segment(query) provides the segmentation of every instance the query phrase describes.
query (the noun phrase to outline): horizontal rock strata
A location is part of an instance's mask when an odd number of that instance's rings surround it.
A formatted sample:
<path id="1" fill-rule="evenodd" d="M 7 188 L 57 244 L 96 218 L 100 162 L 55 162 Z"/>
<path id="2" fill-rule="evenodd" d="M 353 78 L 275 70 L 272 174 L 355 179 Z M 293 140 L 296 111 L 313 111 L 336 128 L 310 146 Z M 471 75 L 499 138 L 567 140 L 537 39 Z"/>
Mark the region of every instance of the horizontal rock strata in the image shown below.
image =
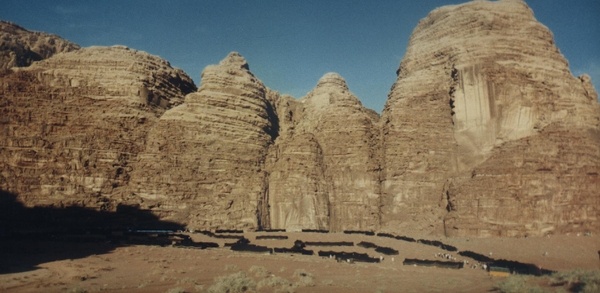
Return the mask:
<path id="1" fill-rule="evenodd" d="M 98 48 L 85 49 L 57 55 L 26 68 L 14 71 L 5 71 L 1 77 L 0 102 L 0 164 L 2 172 L 0 178 L 0 189 L 18 194 L 20 199 L 29 206 L 82 206 L 113 211 L 119 203 L 128 203 L 127 199 L 118 196 L 118 190 L 129 183 L 132 160 L 145 149 L 147 132 L 171 103 L 182 99 L 186 92 L 195 87 L 190 78 L 180 70 L 171 68 L 165 61 L 145 53 L 123 48 Z M 157 92 L 156 97 L 166 102 L 156 104 L 148 103 L 140 88 Z M 177 84 L 168 82 L 177 79 Z"/>
<path id="2" fill-rule="evenodd" d="M 55 54 L 77 50 L 81 47 L 55 35 L 39 32 L 28 31 L 22 27 L 10 22 L 0 20 L 0 69 L 7 69 L 13 67 L 24 67 L 29 66 L 32 62 L 46 59 Z"/>
<path id="3" fill-rule="evenodd" d="M 367 110 L 349 90 L 345 80 L 336 73 L 327 73 L 319 80 L 316 87 L 308 95 L 297 101 L 287 102 L 284 108 L 294 117 L 285 116 L 279 121 L 282 128 L 281 135 L 270 152 L 271 162 L 267 167 L 270 173 L 268 194 L 269 198 L 271 228 L 293 230 L 310 229 L 338 231 L 349 230 L 373 230 L 379 227 L 379 159 L 377 151 L 379 140 L 379 131 L 376 126 L 378 116 Z"/>
<path id="4" fill-rule="evenodd" d="M 169 221 L 200 230 L 235 230 L 344 231 L 351 233 L 424 234 L 471 237 L 539 235 L 575 231 L 600 231 L 600 106 L 589 76 L 573 77 L 547 28 L 535 20 L 533 13 L 522 0 L 477 1 L 436 9 L 418 23 L 381 116 L 363 107 L 340 75 L 327 72 L 304 98 L 296 99 L 267 88 L 250 70 L 246 60 L 235 52 L 203 71 L 201 87 L 197 90 L 189 77 L 160 58 L 123 47 L 95 47 L 82 49 L 43 34 L 28 32 L 14 24 L 1 23 L 3 43 L 0 57 L 34 54 L 41 56 L 1 66 L 0 79 L 0 190 L 15 193 L 26 206 L 82 206 L 114 211 L 119 206 L 132 206 Z"/>
<path id="5" fill-rule="evenodd" d="M 258 202 L 264 195 L 266 180 L 263 166 L 267 150 L 277 132 L 271 107 L 266 98 L 266 87 L 250 72 L 245 59 L 236 53 L 232 53 L 219 64 L 207 67 L 202 74 L 202 83 L 197 92 L 186 95 L 184 103 L 164 113 L 148 135 L 147 148 L 133 165 L 134 170 L 130 185 L 131 196 L 142 198 L 143 206 L 163 214 L 172 220 L 185 223 L 195 229 L 254 229 L 258 227 L 257 216 Z"/>
<path id="6" fill-rule="evenodd" d="M 576 80 L 569 71 L 567 62 L 555 46 L 551 32 L 535 20 L 531 11 L 523 1 L 479 1 L 436 9 L 420 22 L 414 31 L 405 57 L 398 70 L 399 75 L 382 116 L 384 121 L 385 181 L 382 195 L 384 206 L 383 219 L 417 226 L 430 223 L 440 223 L 439 216 L 446 213 L 440 206 L 449 210 L 445 227 L 446 234 L 473 236 L 503 233 L 518 235 L 526 233 L 541 234 L 577 222 L 582 225 L 596 221 L 597 210 L 583 212 L 586 216 L 572 218 L 574 222 L 565 221 L 564 213 L 572 213 L 582 200 L 565 200 L 577 181 L 565 182 L 565 168 L 571 176 L 586 176 L 587 169 L 597 168 L 598 158 L 595 134 L 598 129 L 598 103 L 586 76 Z M 509 157 L 494 157 L 510 148 L 510 157 L 525 157 L 540 168 L 550 170 L 542 173 L 522 170 L 518 165 L 507 164 Z M 555 127 L 574 132 L 589 154 L 573 160 L 569 151 L 579 147 L 568 143 L 570 134 L 547 130 Z M 599 196 L 597 182 L 584 185 L 586 203 L 597 201 Z M 564 199 L 557 202 L 548 201 L 523 208 L 523 204 L 542 195 Z M 543 153 L 547 143 L 563 150 L 551 159 Z M 531 182 L 507 183 L 508 178 L 518 178 L 524 171 Z M 510 195 L 528 196 L 529 200 L 505 200 Z M 534 142 L 529 148 L 513 146 L 518 142 Z M 472 176 L 478 172 L 495 174 L 493 178 Z M 544 180 L 549 177 L 564 178 L 560 180 Z M 510 216 L 520 213 L 520 217 L 509 220 Z M 504 214 L 500 219 L 491 216 Z"/>

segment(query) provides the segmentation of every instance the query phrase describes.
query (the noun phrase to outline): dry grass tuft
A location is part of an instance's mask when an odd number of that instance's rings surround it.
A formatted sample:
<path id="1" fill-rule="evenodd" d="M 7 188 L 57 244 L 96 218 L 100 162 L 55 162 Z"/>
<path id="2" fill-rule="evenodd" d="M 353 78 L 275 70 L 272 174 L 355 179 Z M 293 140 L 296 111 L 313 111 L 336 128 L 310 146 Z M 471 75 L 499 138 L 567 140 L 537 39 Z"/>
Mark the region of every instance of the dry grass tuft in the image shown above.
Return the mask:
<path id="1" fill-rule="evenodd" d="M 299 279 L 297 282 L 293 284 L 293 287 L 300 287 L 298 286 L 305 287 L 310 287 L 315 286 L 314 279 L 313 275 L 309 273 L 302 269 L 299 269 L 294 272 L 293 276 Z"/>
<path id="2" fill-rule="evenodd" d="M 256 278 L 264 278 L 270 275 L 270 273 L 265 267 L 259 266 L 252 266 L 249 270 L 249 272 L 254 273 Z"/>
<path id="3" fill-rule="evenodd" d="M 269 277 L 264 279 L 259 282 L 257 286 L 258 288 L 267 287 L 267 286 L 273 288 L 280 287 L 287 287 L 291 286 L 291 285 L 290 281 L 284 278 L 276 276 L 272 276 L 274 277 Z"/>
<path id="4" fill-rule="evenodd" d="M 215 278 L 215 284 L 208 289 L 208 293 L 239 293 L 254 290 L 256 289 L 256 285 L 255 281 L 247 276 L 245 271 L 239 271 L 239 272 L 226 276 L 222 276 Z"/>
<path id="5" fill-rule="evenodd" d="M 229 264 L 230 265 L 226 265 L 224 269 L 226 271 L 238 271 L 241 269 L 238 266 Z"/>
<path id="6" fill-rule="evenodd" d="M 552 285 L 569 285 L 572 292 L 576 292 L 589 293 L 593 292 L 595 293 L 600 292 L 600 270 L 594 270 L 574 269 L 576 270 L 571 270 L 557 273 L 553 274 L 550 281 Z"/>

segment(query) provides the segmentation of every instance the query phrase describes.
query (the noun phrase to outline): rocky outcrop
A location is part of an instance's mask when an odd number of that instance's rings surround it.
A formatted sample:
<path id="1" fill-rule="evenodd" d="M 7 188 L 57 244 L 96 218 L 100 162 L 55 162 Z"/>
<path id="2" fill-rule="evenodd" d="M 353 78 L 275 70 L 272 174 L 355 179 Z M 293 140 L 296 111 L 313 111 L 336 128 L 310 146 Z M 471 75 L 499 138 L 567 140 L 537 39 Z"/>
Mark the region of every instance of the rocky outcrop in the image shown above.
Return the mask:
<path id="1" fill-rule="evenodd" d="M 378 152 L 379 132 L 376 124 L 379 117 L 363 107 L 359 100 L 350 92 L 344 79 L 336 73 L 327 73 L 319 80 L 316 87 L 306 96 L 296 101 L 291 101 L 286 104 L 286 109 L 290 108 L 290 103 L 296 103 L 292 110 L 287 112 L 294 117 L 284 116 L 280 121 L 282 128 L 290 124 L 287 132 L 283 132 L 271 151 L 272 165 L 267 167 L 270 173 L 268 190 L 271 221 L 271 228 L 292 230 L 307 229 L 328 229 L 332 231 L 355 230 L 376 230 L 379 225 L 379 156 Z"/>
<path id="2" fill-rule="evenodd" d="M 306 133 L 293 136 L 275 146 L 274 161 L 268 179 L 268 229 L 285 229 L 289 231 L 301 231 L 302 229 L 329 230 L 330 224 L 330 209 L 328 181 L 325 176 L 326 170 L 321 145 L 312 133 Z"/>
<path id="3" fill-rule="evenodd" d="M 96 88 L 101 89 L 99 94 L 91 92 L 87 95 L 93 98 L 97 95 L 101 97 L 124 98 L 132 103 L 146 105 L 158 115 L 162 115 L 164 111 L 182 103 L 185 94 L 197 90 L 192 80 L 186 73 L 179 69 L 172 68 L 168 61 L 161 59 L 149 54 L 122 46 L 115 46 L 111 47 L 92 47 L 83 49 L 66 54 L 59 54 L 50 59 L 33 64 L 30 70 L 39 70 L 43 72 L 38 76 L 44 83 L 57 88 Z M 132 99 L 127 97 L 137 97 Z"/>
<path id="4" fill-rule="evenodd" d="M 0 69 L 7 69 L 13 67 L 24 67 L 29 66 L 32 62 L 46 59 L 55 54 L 77 50 L 81 47 L 55 35 L 39 32 L 35 32 L 29 31 L 13 23 L 0 20 Z"/>
<path id="5" fill-rule="evenodd" d="M 561 128 L 553 125 L 546 128 L 536 135 L 509 142 L 493 150 L 490 158 L 473 170 L 470 178 L 463 183 L 449 188 L 448 193 L 450 211 L 445 218 L 446 235 L 451 236 L 476 236 L 481 237 L 500 236 L 509 237 L 550 233 L 565 233 L 575 231 L 598 231 L 600 199 L 599 193 L 600 183 L 598 176 L 600 172 L 600 130 L 576 130 Z"/>
<path id="6" fill-rule="evenodd" d="M 574 231 L 600 231 L 600 106 L 589 76 L 573 77 L 549 30 L 536 21 L 531 10 L 520 0 L 478 1 L 436 9 L 417 25 L 381 117 L 361 104 L 340 75 L 327 72 L 308 95 L 298 100 L 269 89 L 250 72 L 247 62 L 237 53 L 230 53 L 221 63 L 207 67 L 202 74 L 202 83 L 198 91 L 188 76 L 159 58 L 123 47 L 93 47 L 56 55 L 27 67 L 0 70 L 0 189 L 17 194 L 26 205 L 81 206 L 110 210 L 119 205 L 135 206 L 165 220 L 186 225 L 189 229 L 232 230 L 281 229 L 292 231 L 311 229 L 335 231 L 362 230 L 472 237 L 536 235 Z"/>
<path id="7" fill-rule="evenodd" d="M 129 183 L 132 162 L 146 147 L 146 135 L 162 113 L 172 104 L 183 99 L 184 95 L 195 87 L 190 78 L 180 70 L 171 68 L 166 61 L 148 54 L 124 48 L 104 48 L 96 47 L 56 55 L 26 68 L 3 71 L 1 79 L 0 102 L 0 189 L 18 194 L 20 199 L 28 206 L 81 206 L 111 210 L 121 203 L 128 203 L 127 199 L 119 196 L 118 190 Z M 148 103 L 149 92 L 155 100 L 160 103 Z"/>
<path id="8" fill-rule="evenodd" d="M 185 223 L 192 229 L 258 229 L 257 211 L 260 199 L 264 197 L 266 177 L 263 167 L 268 147 L 277 135 L 277 123 L 271 105 L 266 99 L 267 89 L 250 71 L 245 59 L 237 53 L 230 53 L 220 64 L 207 67 L 202 74 L 202 83 L 197 92 L 186 95 L 184 103 L 164 113 L 148 135 L 146 149 L 133 164 L 133 171 L 128 196 L 139 198 L 143 208 L 151 209 L 170 220 Z"/>
<path id="9" fill-rule="evenodd" d="M 436 9 L 420 22 L 412 35 L 407 53 L 398 70 L 398 77 L 382 115 L 384 120 L 385 182 L 382 196 L 384 204 L 383 221 L 410 223 L 414 227 L 429 223 L 441 223 L 440 218 L 446 216 L 445 232 L 450 235 L 481 236 L 507 233 L 511 235 L 538 234 L 578 223 L 582 225 L 596 221 L 597 209 L 583 206 L 578 203 L 599 201 L 598 182 L 591 179 L 583 188 L 586 200 L 573 199 L 571 190 L 582 183 L 564 177 L 586 178 L 595 173 L 598 167 L 598 105 L 587 77 L 576 79 L 570 73 L 567 62 L 555 46 L 551 32 L 535 20 L 531 11 L 523 1 L 479 1 Z M 519 163 L 512 164 L 510 158 L 525 158 L 532 164 L 531 169 L 523 169 Z M 568 142 L 573 135 L 582 143 L 585 155 L 574 155 L 580 147 Z M 551 160 L 543 150 L 552 145 L 556 149 Z M 579 209 L 586 216 L 566 217 Z M 537 200 L 542 195 L 556 200 Z M 522 205 L 528 206 L 528 212 L 522 213 Z M 518 184 L 507 178 L 522 179 Z"/>

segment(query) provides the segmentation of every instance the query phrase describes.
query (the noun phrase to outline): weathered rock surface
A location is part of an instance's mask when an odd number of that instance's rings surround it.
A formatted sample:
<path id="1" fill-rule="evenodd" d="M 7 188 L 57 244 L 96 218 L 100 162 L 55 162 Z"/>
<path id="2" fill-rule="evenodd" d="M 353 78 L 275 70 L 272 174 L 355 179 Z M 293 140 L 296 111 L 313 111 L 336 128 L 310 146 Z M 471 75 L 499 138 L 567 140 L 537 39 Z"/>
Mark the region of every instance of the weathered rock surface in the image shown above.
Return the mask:
<path id="1" fill-rule="evenodd" d="M 470 180 L 449 188 L 450 213 L 445 218 L 446 234 L 450 236 L 477 236 L 481 237 L 537 235 L 547 233 L 562 233 L 576 231 L 598 231 L 600 199 L 598 193 L 600 186 L 598 175 L 600 171 L 600 131 L 591 129 L 575 131 L 551 125 L 536 135 L 505 143 L 492 151 L 490 158 L 473 170 Z"/>
<path id="2" fill-rule="evenodd" d="M 35 32 L 29 31 L 13 23 L 0 20 L 0 69 L 7 69 L 13 67 L 24 67 L 29 66 L 32 62 L 46 59 L 57 53 L 68 52 L 78 50 L 79 46 L 55 35 L 39 32 Z"/>
<path id="3" fill-rule="evenodd" d="M 166 61 L 148 54 L 124 48 L 104 48 L 96 47 L 57 55 L 19 70 L 4 70 L 1 77 L 0 104 L 0 189 L 19 194 L 19 199 L 29 206 L 83 206 L 110 210 L 127 200 L 116 195 L 116 191 L 129 183 L 132 160 L 145 149 L 147 132 L 169 105 L 183 99 L 184 95 L 195 87 L 190 78 L 180 70 L 171 68 Z M 159 103 L 148 103 L 149 92 Z"/>
<path id="4" fill-rule="evenodd" d="M 384 121 L 385 180 L 383 191 L 383 222 L 390 225 L 397 221 L 414 226 L 435 223 L 449 210 L 445 227 L 447 234 L 482 236 L 503 234 L 518 235 L 526 233 L 538 234 L 570 225 L 586 225 L 597 222 L 598 208 L 584 205 L 597 202 L 600 195 L 597 179 L 591 175 L 598 172 L 598 105 L 588 77 L 574 78 L 568 69 L 567 62 L 555 46 L 551 32 L 535 20 L 531 11 L 523 1 L 479 1 L 436 9 L 420 22 L 412 35 L 407 53 L 398 70 L 399 75 L 382 116 Z M 515 162 L 516 158 L 529 162 L 528 169 Z M 578 144 L 571 143 L 572 137 L 577 137 Z M 549 157 L 546 148 L 554 149 Z M 571 216 L 577 211 L 583 215 Z"/>
<path id="5" fill-rule="evenodd" d="M 188 76 L 157 57 L 122 47 L 82 49 L 56 55 L 25 68 L 0 71 L 0 189 L 15 193 L 28 205 L 76 206 L 113 209 L 118 205 L 136 206 L 164 219 L 187 225 L 191 229 L 256 229 L 375 230 L 402 233 L 418 232 L 452 236 L 514 236 L 573 231 L 600 231 L 600 106 L 589 76 L 573 77 L 549 30 L 536 21 L 531 10 L 520 0 L 474 1 L 434 10 L 416 26 L 381 117 L 361 104 L 338 73 L 326 73 L 308 95 L 298 100 L 271 90 L 250 72 L 248 64 L 241 55 L 232 52 L 221 63 L 207 67 L 202 74 L 202 83 L 198 91 Z"/>
<path id="6" fill-rule="evenodd" d="M 51 86 L 62 88 L 98 88 L 103 90 L 100 96 L 121 99 L 125 98 L 132 103 L 138 103 L 149 105 L 149 109 L 153 109 L 157 115 L 161 115 L 165 110 L 181 104 L 185 94 L 197 90 L 192 80 L 186 73 L 179 69 L 173 69 L 167 61 L 146 53 L 121 46 L 111 47 L 92 47 L 79 50 L 66 54 L 58 54 L 51 59 L 35 63 L 31 66 L 31 70 L 42 70 L 39 78 Z M 87 95 L 94 98 L 95 94 L 92 92 Z M 128 97 L 138 97 L 133 99 Z"/>
<path id="7" fill-rule="evenodd" d="M 277 133 L 277 123 L 270 104 L 266 98 L 267 90 L 260 80 L 253 76 L 244 58 L 237 53 L 231 53 L 218 65 L 209 66 L 202 72 L 202 83 L 197 92 L 186 95 L 184 103 L 164 113 L 148 135 L 146 149 L 133 164 L 134 171 L 130 183 L 130 196 L 141 198 L 142 207 L 151 209 L 174 221 L 186 223 L 193 229 L 258 229 L 257 211 L 260 199 L 264 197 L 266 177 L 263 167 L 268 148 Z"/>
<path id="8" fill-rule="evenodd" d="M 281 136 L 271 151 L 271 165 L 266 166 L 270 173 L 268 190 L 271 221 L 271 228 L 292 230 L 307 229 L 328 229 L 332 231 L 355 230 L 376 230 L 379 225 L 379 161 L 380 157 L 378 153 L 379 131 L 376 124 L 379 117 L 363 107 L 359 100 L 350 92 L 344 79 L 336 73 L 328 73 L 321 78 L 315 88 L 308 95 L 297 101 L 287 102 L 287 109 L 291 103 L 297 103 L 289 113 L 292 117 L 281 116 L 280 123 L 282 127 L 293 125 L 280 132 Z"/>

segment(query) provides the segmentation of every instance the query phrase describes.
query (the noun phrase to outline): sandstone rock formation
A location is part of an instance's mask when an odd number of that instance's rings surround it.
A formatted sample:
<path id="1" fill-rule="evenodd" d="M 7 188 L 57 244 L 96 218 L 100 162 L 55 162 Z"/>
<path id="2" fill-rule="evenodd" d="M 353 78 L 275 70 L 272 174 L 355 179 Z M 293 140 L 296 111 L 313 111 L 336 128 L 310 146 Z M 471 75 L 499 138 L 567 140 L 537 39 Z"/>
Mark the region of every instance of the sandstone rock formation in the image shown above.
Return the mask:
<path id="1" fill-rule="evenodd" d="M 17 194 L 26 205 L 79 206 L 113 210 L 119 205 L 136 206 L 164 219 L 187 225 L 191 229 L 205 229 L 368 230 L 408 234 L 414 232 L 453 236 L 515 236 L 574 231 L 600 231 L 600 106 L 589 76 L 573 77 L 549 30 L 536 21 L 531 10 L 520 0 L 494 1 L 478 1 L 435 9 L 416 26 L 381 117 L 361 104 L 338 73 L 326 73 L 311 92 L 298 100 L 269 89 L 250 72 L 247 62 L 237 53 L 230 53 L 224 60 L 203 70 L 201 87 L 197 90 L 189 77 L 160 58 L 123 47 L 93 47 L 56 55 L 25 68 L 0 71 L 0 189 Z"/>
<path id="2" fill-rule="evenodd" d="M 379 225 L 379 156 L 378 152 L 379 134 L 376 124 L 379 117 L 363 107 L 359 100 L 350 92 L 344 79 L 336 73 L 328 73 L 321 78 L 315 88 L 308 95 L 297 101 L 287 102 L 296 104 L 291 113 L 294 121 L 289 121 L 291 117 L 280 119 L 281 126 L 290 124 L 294 126 L 286 133 L 282 132 L 271 152 L 272 158 L 271 166 L 266 166 L 270 173 L 268 190 L 271 222 L 271 228 L 295 230 L 304 229 L 328 229 L 332 231 L 355 230 L 376 230 Z"/>
<path id="3" fill-rule="evenodd" d="M 113 48 L 95 47 L 56 55 L 26 68 L 3 71 L 0 83 L 0 129 L 0 189 L 16 193 L 27 206 L 83 206 L 111 210 L 126 199 L 115 196 L 115 191 L 129 182 L 132 161 L 145 149 L 147 132 L 170 105 L 179 103 L 187 92 L 195 89 L 192 80 L 180 70 L 171 68 L 166 61 L 142 52 L 119 47 Z"/>
<path id="4" fill-rule="evenodd" d="M 0 20 L 0 69 L 7 69 L 13 67 L 24 67 L 29 66 L 32 62 L 42 60 L 48 58 L 57 53 L 68 52 L 78 50 L 79 46 L 57 36 L 40 32 L 35 32 L 29 31 L 13 23 Z"/>
<path id="5" fill-rule="evenodd" d="M 131 195 L 143 199 L 143 207 L 154 210 L 171 220 L 187 223 L 191 228 L 208 229 L 256 229 L 258 225 L 257 211 L 259 199 L 264 196 L 266 177 L 263 167 L 268 148 L 277 132 L 277 124 L 271 106 L 266 99 L 267 88 L 249 70 L 248 63 L 237 53 L 230 53 L 219 65 L 207 67 L 202 74 L 202 83 L 197 92 L 186 95 L 184 103 L 164 113 L 148 135 L 146 150 L 133 165 L 134 170 L 130 185 Z"/>
<path id="6" fill-rule="evenodd" d="M 407 52 L 398 70 L 399 75 L 382 115 L 384 122 L 385 180 L 382 197 L 384 205 L 383 222 L 394 221 L 422 223 L 440 223 L 440 216 L 446 216 L 445 230 L 448 235 L 521 235 L 527 233 L 539 234 L 570 225 L 597 225 L 598 205 L 584 205 L 598 202 L 600 195 L 596 174 L 598 170 L 599 124 L 596 96 L 587 77 L 576 79 L 569 72 L 567 62 L 555 46 L 551 32 L 535 20 L 532 12 L 523 1 L 479 1 L 436 9 L 421 21 L 413 33 Z M 449 215 L 438 206 L 447 206 Z M 577 143 L 569 142 L 576 137 Z"/>

